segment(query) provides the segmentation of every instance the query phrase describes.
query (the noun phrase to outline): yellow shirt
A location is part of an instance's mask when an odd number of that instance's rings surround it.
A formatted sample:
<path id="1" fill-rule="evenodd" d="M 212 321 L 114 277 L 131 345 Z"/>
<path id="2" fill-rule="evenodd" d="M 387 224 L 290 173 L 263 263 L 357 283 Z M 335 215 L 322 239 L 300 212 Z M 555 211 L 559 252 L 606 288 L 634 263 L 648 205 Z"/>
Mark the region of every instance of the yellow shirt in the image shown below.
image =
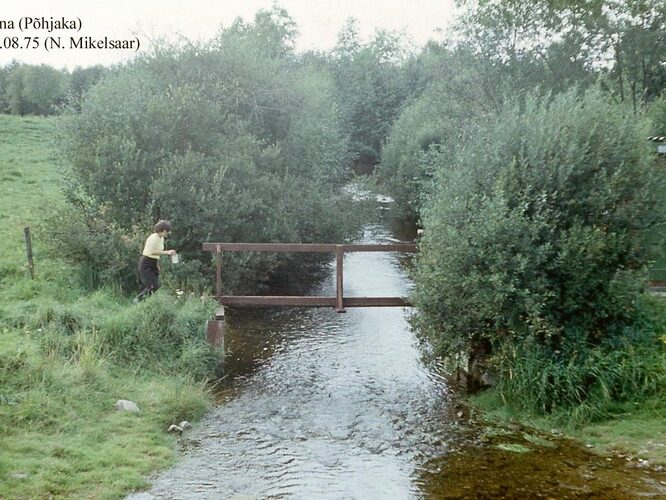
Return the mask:
<path id="1" fill-rule="evenodd" d="M 159 236 L 157 233 L 152 233 L 146 240 L 142 255 L 155 259 L 159 260 L 160 254 L 164 249 L 164 238 Z"/>

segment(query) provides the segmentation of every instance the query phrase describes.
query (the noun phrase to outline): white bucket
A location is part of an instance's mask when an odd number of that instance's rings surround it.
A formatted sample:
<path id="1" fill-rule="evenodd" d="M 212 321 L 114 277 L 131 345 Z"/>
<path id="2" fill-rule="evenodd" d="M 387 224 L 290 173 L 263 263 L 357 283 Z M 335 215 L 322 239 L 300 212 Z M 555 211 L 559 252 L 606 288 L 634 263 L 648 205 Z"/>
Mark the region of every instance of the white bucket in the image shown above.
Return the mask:
<path id="1" fill-rule="evenodd" d="M 179 262 L 179 256 L 178 254 L 175 254 L 171 255 L 171 262 L 174 264 L 178 264 Z"/>

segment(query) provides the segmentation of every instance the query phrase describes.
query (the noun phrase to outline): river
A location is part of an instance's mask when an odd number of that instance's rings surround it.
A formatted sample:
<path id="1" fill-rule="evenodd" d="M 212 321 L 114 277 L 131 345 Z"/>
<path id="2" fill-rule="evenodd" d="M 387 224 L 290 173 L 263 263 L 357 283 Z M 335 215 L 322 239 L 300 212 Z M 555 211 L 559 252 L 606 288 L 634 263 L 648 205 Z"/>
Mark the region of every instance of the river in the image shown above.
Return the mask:
<path id="1" fill-rule="evenodd" d="M 628 469 L 614 459 L 594 456 L 574 444 L 520 429 L 508 431 L 474 423 L 437 368 L 424 364 L 418 342 L 408 325 L 408 308 L 351 308 L 341 315 L 328 308 L 287 308 L 271 310 L 235 311 L 229 315 L 225 341 L 228 357 L 216 407 L 192 430 L 186 432 L 180 440 L 181 456 L 176 466 L 154 477 L 151 490 L 130 496 L 133 500 L 156 498 L 201 499 L 240 498 L 369 499 L 448 498 L 624 498 L 635 496 L 666 496 L 666 490 L 658 481 L 666 477 Z M 410 291 L 400 255 L 393 253 L 350 253 L 345 255 L 345 296 L 405 296 Z M 384 225 L 367 226 L 360 244 L 395 241 Z M 335 269 L 333 263 L 327 275 L 311 294 L 335 296 Z"/>

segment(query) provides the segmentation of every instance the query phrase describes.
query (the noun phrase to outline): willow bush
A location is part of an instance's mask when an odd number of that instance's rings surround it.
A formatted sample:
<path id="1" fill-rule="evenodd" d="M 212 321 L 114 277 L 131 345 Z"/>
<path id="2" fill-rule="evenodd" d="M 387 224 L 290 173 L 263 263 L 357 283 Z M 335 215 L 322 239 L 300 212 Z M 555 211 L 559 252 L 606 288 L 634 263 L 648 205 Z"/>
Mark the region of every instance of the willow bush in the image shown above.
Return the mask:
<path id="1" fill-rule="evenodd" d="M 342 188 L 351 178 L 348 139 L 342 128 L 342 115 L 333 101 L 333 81 L 325 72 L 300 64 L 293 52 L 294 25 L 282 9 L 258 12 L 253 24 L 238 20 L 205 45 L 182 48 L 163 48 L 118 69 L 88 92 L 78 108 L 72 109 L 61 123 L 62 160 L 69 168 L 68 198 L 79 216 L 57 221 L 63 252 L 69 252 L 93 269 L 107 268 L 104 278 L 131 288 L 130 272 L 141 249 L 136 236 L 150 231 L 151 221 L 159 217 L 171 219 L 174 228 L 168 244 L 184 254 L 189 276 L 173 276 L 190 280 L 197 273 L 211 281 L 210 255 L 201 251 L 202 241 L 301 242 L 341 241 L 354 235 L 358 227 L 358 217 L 340 217 L 343 207 L 348 214 L 355 201 Z M 275 255 L 263 254 L 251 256 L 230 255 L 225 266 L 224 286 L 235 288 L 253 286 L 285 263 Z M 122 263 L 96 262 L 97 255 L 123 253 Z"/>
<path id="2" fill-rule="evenodd" d="M 645 243 L 645 233 L 665 218 L 661 193 L 666 177 L 646 143 L 645 129 L 634 115 L 606 102 L 598 92 L 570 92 L 547 99 L 531 97 L 520 106 L 507 106 L 497 120 L 480 129 L 476 140 L 439 163 L 436 180 L 437 189 L 423 216 L 424 232 L 416 273 L 415 302 L 419 311 L 414 320 L 422 333 L 432 339 L 437 354 L 450 359 L 464 359 L 481 346 L 491 353 L 486 361 L 499 375 L 500 387 L 516 401 L 540 411 L 595 405 L 601 400 L 633 396 L 631 392 L 617 389 L 625 377 L 610 374 L 625 358 L 637 372 L 631 374 L 636 380 L 649 375 L 663 381 L 666 376 L 657 328 L 639 322 L 647 266 L 653 253 Z M 645 392 L 663 391 L 663 385 L 649 384 Z M 628 356 L 629 350 L 637 350 L 641 356 Z"/>
<path id="3" fill-rule="evenodd" d="M 377 177 L 383 191 L 395 198 L 397 216 L 416 220 L 433 189 L 433 177 L 438 157 L 440 163 L 473 138 L 476 123 L 495 118 L 497 114 L 497 107 L 509 90 L 506 79 L 463 47 L 450 51 L 432 44 L 430 50 L 426 50 L 415 64 L 415 72 L 421 71 L 427 73 L 425 89 L 404 108 L 389 130 L 383 148 Z M 491 88 L 485 83 L 489 80 L 494 81 Z"/>

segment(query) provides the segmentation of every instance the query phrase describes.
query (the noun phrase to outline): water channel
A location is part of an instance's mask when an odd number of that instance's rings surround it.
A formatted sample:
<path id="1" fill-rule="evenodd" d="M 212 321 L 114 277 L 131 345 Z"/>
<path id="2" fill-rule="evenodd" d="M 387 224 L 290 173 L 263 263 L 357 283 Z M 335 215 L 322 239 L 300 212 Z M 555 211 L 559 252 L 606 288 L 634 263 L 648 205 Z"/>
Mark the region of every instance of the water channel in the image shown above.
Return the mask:
<path id="1" fill-rule="evenodd" d="M 195 429 L 186 432 L 180 442 L 181 456 L 177 465 L 155 477 L 150 491 L 130 496 L 135 500 L 157 498 L 200 499 L 239 498 L 370 499 L 448 498 L 621 498 L 666 496 L 666 475 L 627 469 L 622 463 L 593 455 L 575 445 L 524 431 L 494 429 L 474 423 L 436 367 L 424 365 L 416 336 L 410 331 L 405 308 L 354 308 L 341 315 L 330 309 L 286 308 L 277 310 L 237 311 L 229 315 L 225 344 L 229 352 L 218 404 Z M 350 253 L 345 256 L 345 296 L 405 296 L 409 287 L 400 255 L 392 253 Z M 395 241 L 384 225 L 368 226 L 360 243 Z M 312 295 L 335 295 L 335 266 Z M 498 440 L 513 443 L 520 439 L 528 453 L 516 453 L 496 445 Z"/>

